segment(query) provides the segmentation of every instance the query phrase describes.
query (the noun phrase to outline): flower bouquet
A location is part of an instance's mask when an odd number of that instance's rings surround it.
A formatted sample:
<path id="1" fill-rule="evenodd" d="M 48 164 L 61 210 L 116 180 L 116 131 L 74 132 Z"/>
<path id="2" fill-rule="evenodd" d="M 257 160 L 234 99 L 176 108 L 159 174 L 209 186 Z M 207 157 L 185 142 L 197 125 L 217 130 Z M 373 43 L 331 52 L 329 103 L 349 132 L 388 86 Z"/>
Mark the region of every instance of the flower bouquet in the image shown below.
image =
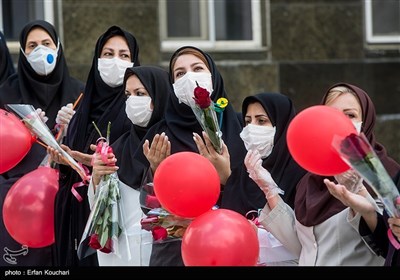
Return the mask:
<path id="1" fill-rule="evenodd" d="M 142 210 L 147 216 L 141 219 L 140 223 L 142 229 L 149 231 L 152 233 L 154 243 L 160 243 L 181 240 L 186 229 L 193 219 L 184 218 L 174 215 L 163 209 L 155 194 L 153 184 L 153 177 L 150 169 L 149 168 L 142 181 L 142 185 L 140 191 L 140 198 L 139 198 Z"/>
<path id="2" fill-rule="evenodd" d="M 147 213 L 147 217 L 141 219 L 141 225 L 143 230 L 151 231 L 153 238 L 154 242 L 157 243 L 167 242 L 181 240 L 184 234 L 192 219 L 179 217 L 175 215 L 171 214 L 163 208 L 156 208 L 151 210 Z"/>
<path id="3" fill-rule="evenodd" d="M 202 128 L 207 134 L 209 137 L 213 146 L 218 153 L 221 153 L 222 149 L 222 143 L 221 136 L 222 138 L 222 133 L 220 129 L 220 125 L 222 125 L 222 114 L 223 108 L 225 108 L 227 104 L 227 99 L 226 101 L 221 101 L 221 106 L 216 106 L 212 101 L 210 97 L 210 93 L 206 89 L 199 86 L 196 81 L 196 87 L 194 90 L 194 99 L 195 103 L 191 107 L 196 117 Z M 219 125 L 216 113 L 217 109 L 221 114 L 220 123 Z"/>
<path id="4" fill-rule="evenodd" d="M 121 248 L 119 248 L 119 238 L 124 229 L 124 216 L 119 185 L 119 179 L 116 171 L 113 173 L 102 177 L 96 189 L 94 203 L 78 248 L 78 257 L 83 258 L 93 253 L 98 250 L 104 253 L 113 253 L 121 257 Z M 97 144 L 96 153 L 100 154 L 103 162 L 107 163 L 107 154 L 112 153 L 112 149 L 109 145 L 110 122 L 107 129 L 107 138 L 101 137 L 97 140 Z M 129 249 L 129 243 L 125 234 L 126 242 Z M 100 131 L 95 127 L 101 136 Z M 123 250 L 129 253 L 129 250 Z"/>
<path id="5" fill-rule="evenodd" d="M 35 136 L 43 141 L 46 145 L 51 147 L 60 153 L 65 160 L 80 176 L 84 182 L 88 181 L 88 175 L 83 166 L 78 163 L 66 152 L 60 147 L 59 143 L 51 132 L 47 125 L 43 122 L 38 114 L 32 105 L 24 104 L 7 104 L 6 106 L 14 112 L 21 118 L 25 125 Z"/>
<path id="6" fill-rule="evenodd" d="M 350 166 L 369 184 L 383 203 L 385 209 L 390 217 L 400 217 L 400 204 L 397 203 L 400 199 L 400 195 L 398 190 L 379 158 L 363 133 L 357 134 L 352 133 L 344 138 L 339 137 L 334 137 L 332 144 L 335 149 L 343 160 Z"/>

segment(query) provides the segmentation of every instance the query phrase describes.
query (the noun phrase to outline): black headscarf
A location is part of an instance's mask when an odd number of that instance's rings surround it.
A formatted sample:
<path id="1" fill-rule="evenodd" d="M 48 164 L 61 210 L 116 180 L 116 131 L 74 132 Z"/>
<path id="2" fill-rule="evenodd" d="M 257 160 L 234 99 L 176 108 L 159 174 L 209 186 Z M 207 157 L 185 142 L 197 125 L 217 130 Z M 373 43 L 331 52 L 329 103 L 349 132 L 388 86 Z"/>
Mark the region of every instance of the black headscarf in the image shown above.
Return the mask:
<path id="1" fill-rule="evenodd" d="M 202 129 L 195 116 L 191 108 L 183 103 L 179 103 L 178 99 L 175 94 L 171 94 L 168 101 L 164 120 L 151 127 L 142 142 L 147 139 L 151 142 L 155 134 L 165 132 L 171 144 L 171 154 L 184 151 L 190 151 L 198 153 L 197 147 L 193 139 L 193 131 L 201 135 Z M 222 133 L 222 138 L 229 150 L 230 154 L 231 166 L 235 166 L 243 162 L 246 152 L 243 142 L 240 137 L 241 125 L 236 113 L 229 103 L 223 112 L 223 121 L 221 129 Z M 180 246 L 181 242 L 177 241 L 160 244 L 153 244 L 152 255 L 150 261 L 150 266 L 172 266 L 183 265 Z M 170 62 L 170 76 L 171 84 L 173 81 L 172 62 L 179 53 L 184 49 L 189 48 L 197 51 L 204 56 L 212 76 L 213 92 L 210 98 L 215 102 L 222 97 L 229 99 L 225 91 L 222 77 L 210 55 L 193 46 L 186 46 L 177 50 L 172 56 Z M 143 153 L 143 149 L 138 149 L 135 158 L 146 167 L 149 167 L 149 163 Z M 136 179 L 145 178 L 146 168 L 140 172 L 139 167 L 135 171 L 140 173 L 135 175 Z"/>
<path id="2" fill-rule="evenodd" d="M 321 176 L 311 173 L 307 173 L 300 181 L 297 187 L 295 202 L 295 209 L 296 219 L 302 224 L 306 226 L 311 226 L 319 224 L 346 208 L 341 202 L 330 194 L 326 186 L 323 182 L 324 177 L 334 181 L 334 177 Z M 376 119 L 376 114 L 374 104 L 366 92 L 358 87 L 347 83 L 339 83 L 330 87 L 326 92 L 320 104 L 325 104 L 327 96 L 330 90 L 335 87 L 342 86 L 347 87 L 354 91 L 359 100 L 362 111 L 362 131 L 369 141 L 375 152 L 392 178 L 396 176 L 400 170 L 400 165 L 387 155 L 385 147 L 375 140 L 374 130 Z"/>
<path id="3" fill-rule="evenodd" d="M 22 49 L 25 49 L 27 38 L 30 31 L 36 27 L 40 27 L 48 33 L 56 46 L 59 44 L 56 66 L 52 72 L 46 76 L 38 75 L 30 65 L 21 49 L 20 49 L 17 74 L 10 77 L 0 88 L 0 105 L 3 109 L 5 104 L 12 103 L 30 104 L 36 108 L 40 108 L 45 111 L 48 118 L 47 124 L 50 129 L 54 127 L 57 114 L 61 107 L 76 100 L 79 95 L 83 90 L 83 83 L 70 76 L 66 62 L 62 46 L 55 29 L 50 23 L 42 20 L 37 20 L 29 23 L 23 28 L 20 34 L 20 44 Z"/>
<path id="4" fill-rule="evenodd" d="M 57 113 L 60 108 L 68 103 L 73 102 L 83 90 L 84 84 L 76 79 L 70 77 L 65 60 L 61 44 L 60 43 L 56 66 L 52 73 L 47 76 L 41 76 L 37 75 L 28 63 L 26 58 L 21 51 L 19 57 L 18 72 L 10 77 L 0 88 L 0 100 L 1 106 L 4 110 L 4 104 L 11 103 L 17 103 L 30 104 L 45 111 L 49 119 L 47 123 L 50 128 L 54 126 Z M 46 149 L 38 144 L 33 144 L 28 154 L 24 157 L 20 163 L 10 170 L 0 175 L 0 195 L 1 199 L 0 208 L 2 209 L 4 200 L 11 186 L 20 178 L 24 175 L 36 169 L 40 164 L 46 155 Z M 53 266 L 53 249 L 51 245 L 43 248 L 30 248 L 26 255 L 21 255 L 16 258 L 18 266 L 22 266 L 26 265 L 33 266 Z M 21 32 L 20 44 L 24 49 L 27 36 L 30 30 L 35 27 L 40 27 L 47 31 L 57 46 L 58 37 L 54 28 L 50 23 L 40 21 L 34 21 L 26 25 Z M 7 248 L 13 251 L 21 250 L 21 244 L 17 243 L 8 233 L 4 226 L 3 221 L 0 224 L 0 248 Z M 9 263 L 4 263 L 2 258 L 0 262 L 0 266 L 9 265 Z"/>
<path id="5" fill-rule="evenodd" d="M 119 168 L 118 173 L 119 179 L 131 187 L 135 182 L 133 170 L 135 170 L 135 160 L 133 156 L 137 148 L 142 149 L 141 142 L 148 129 L 154 124 L 163 119 L 166 106 L 165 105 L 170 96 L 173 92 L 172 86 L 169 80 L 168 72 L 158 67 L 152 66 L 136 66 L 138 67 L 127 68 L 124 79 L 124 87 L 125 89 L 127 79 L 132 75 L 136 75 L 148 92 L 152 100 L 153 106 L 153 112 L 148 125 L 144 127 L 133 125 L 130 131 L 127 132 L 112 144 L 113 151 L 118 161 Z"/>
<path id="6" fill-rule="evenodd" d="M 242 115 L 244 120 L 249 104 L 257 102 L 261 104 L 276 130 L 273 149 L 270 155 L 263 160 L 262 166 L 270 172 L 272 177 L 279 187 L 285 192 L 282 197 L 286 203 L 293 207 L 294 201 L 295 190 L 297 183 L 306 172 L 293 159 L 288 149 L 286 137 L 288 127 L 290 122 L 295 117 L 295 109 L 292 102 L 287 96 L 277 93 L 260 93 L 253 96 L 249 96 L 245 98 L 242 104 Z M 224 188 L 224 193 L 222 199 L 221 207 L 236 211 L 244 215 L 252 210 L 257 210 L 263 208 L 266 203 L 265 195 L 254 181 L 250 178 L 243 162 L 238 168 L 232 170 L 232 173 L 227 182 Z"/>
<path id="7" fill-rule="evenodd" d="M 107 124 L 111 121 L 110 145 L 133 126 L 125 112 L 125 97 L 123 85 L 113 88 L 104 83 L 98 71 L 98 60 L 104 45 L 111 37 L 119 35 L 126 39 L 131 55 L 131 60 L 135 66 L 139 65 L 138 53 L 139 49 L 135 37 L 130 33 L 117 26 L 111 26 L 105 33 L 100 36 L 96 44 L 92 65 L 87 81 L 83 99 L 69 125 L 64 143 L 72 149 L 89 154 L 94 153 L 90 149 L 90 144 L 95 144 L 99 136 L 92 123 L 93 120 L 105 138 L 107 134 Z M 56 265 L 67 266 L 94 266 L 98 265 L 96 253 L 80 260 L 78 259 L 75 242 L 80 242 L 90 211 L 87 195 L 88 186 L 83 186 L 76 189 L 82 198 L 82 202 L 78 201 L 70 191 L 73 185 L 82 181 L 77 172 L 67 166 L 60 166 L 60 189 L 56 195 L 55 204 L 55 237 L 57 261 Z"/>
<path id="8" fill-rule="evenodd" d="M 9 50 L 6 43 L 6 39 L 2 32 L 0 30 L 0 84 L 1 84 L 10 76 L 15 73 L 15 70 L 11 55 L 10 54 Z"/>
<path id="9" fill-rule="evenodd" d="M 119 35 L 126 39 L 131 55 L 131 60 L 136 67 L 140 65 L 138 56 L 139 52 L 139 47 L 135 37 L 130 33 L 117 26 L 111 26 L 97 41 L 91 69 L 87 79 L 83 100 L 70 124 L 70 128 L 74 126 L 74 129 L 69 129 L 70 134 L 68 135 L 66 144 L 72 149 L 87 153 L 90 152 L 90 144 L 94 143 L 96 139 L 100 137 L 92 124 L 93 120 L 105 138 L 108 121 L 111 121 L 111 143 L 123 134 L 131 126 L 124 110 L 125 106 L 125 98 L 123 85 L 114 88 L 107 85 L 102 79 L 98 70 L 98 60 L 100 57 L 102 49 L 107 41 L 112 37 Z"/>

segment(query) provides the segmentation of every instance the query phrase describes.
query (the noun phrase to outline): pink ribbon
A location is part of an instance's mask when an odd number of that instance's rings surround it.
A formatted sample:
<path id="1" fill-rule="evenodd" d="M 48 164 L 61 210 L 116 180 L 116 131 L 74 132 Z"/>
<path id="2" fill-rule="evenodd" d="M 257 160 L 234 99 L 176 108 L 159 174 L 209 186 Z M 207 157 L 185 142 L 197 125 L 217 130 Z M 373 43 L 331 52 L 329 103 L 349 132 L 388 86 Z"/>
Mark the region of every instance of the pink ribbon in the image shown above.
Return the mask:
<path id="1" fill-rule="evenodd" d="M 387 232 L 387 233 L 389 240 L 391 243 L 396 249 L 397 250 L 399 250 L 400 248 L 400 244 L 396 239 L 393 234 L 390 228 L 389 228 Z"/>
<path id="2" fill-rule="evenodd" d="M 90 180 L 90 173 L 87 167 L 81 164 L 82 163 L 77 163 L 81 166 L 85 173 L 85 179 L 80 182 L 74 183 L 71 188 L 71 191 L 76 198 L 79 202 L 82 202 L 83 199 L 81 195 L 77 192 L 76 188 L 81 187 L 87 185 Z"/>

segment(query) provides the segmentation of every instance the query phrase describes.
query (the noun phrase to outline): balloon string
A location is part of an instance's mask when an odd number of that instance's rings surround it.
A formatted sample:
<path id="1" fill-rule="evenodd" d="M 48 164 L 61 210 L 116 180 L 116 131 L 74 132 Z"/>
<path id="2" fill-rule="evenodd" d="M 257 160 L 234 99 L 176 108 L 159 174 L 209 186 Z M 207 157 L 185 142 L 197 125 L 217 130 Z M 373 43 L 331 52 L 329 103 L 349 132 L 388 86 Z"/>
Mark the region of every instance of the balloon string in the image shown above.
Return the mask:
<path id="1" fill-rule="evenodd" d="M 47 149 L 48 145 L 47 145 L 39 140 L 37 138 L 36 142 L 42 146 Z"/>

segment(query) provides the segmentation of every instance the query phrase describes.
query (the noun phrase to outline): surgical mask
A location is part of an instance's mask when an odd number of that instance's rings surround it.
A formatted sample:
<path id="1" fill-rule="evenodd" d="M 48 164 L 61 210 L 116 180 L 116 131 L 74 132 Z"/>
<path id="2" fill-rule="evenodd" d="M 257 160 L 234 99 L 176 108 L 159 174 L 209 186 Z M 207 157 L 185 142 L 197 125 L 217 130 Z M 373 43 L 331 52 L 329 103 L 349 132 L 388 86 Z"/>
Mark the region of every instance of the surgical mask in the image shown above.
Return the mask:
<path id="1" fill-rule="evenodd" d="M 126 101 L 126 105 L 125 110 L 128 117 L 132 122 L 134 124 L 143 127 L 147 127 L 148 124 L 152 115 L 153 111 L 151 108 L 151 102 L 152 100 L 150 96 L 138 96 L 130 95 Z"/>
<path id="2" fill-rule="evenodd" d="M 46 76 L 50 74 L 55 69 L 57 57 L 58 56 L 59 42 L 56 51 L 50 48 L 43 45 L 38 45 L 30 54 L 26 55 L 25 52 L 21 49 L 27 59 L 28 62 L 35 72 L 39 75 Z"/>
<path id="3" fill-rule="evenodd" d="M 275 127 L 249 124 L 245 126 L 240 134 L 240 136 L 244 143 L 247 151 L 252 150 L 257 150 L 260 154 L 262 159 L 266 158 L 271 154 L 274 144 L 274 138 L 276 130 L 276 127 Z"/>
<path id="4" fill-rule="evenodd" d="M 362 122 L 352 121 L 354 126 L 355 126 L 356 130 L 357 130 L 358 134 L 360 134 L 362 126 Z"/>
<path id="5" fill-rule="evenodd" d="M 191 107 L 195 105 L 194 96 L 194 90 L 197 86 L 196 81 L 200 87 L 204 88 L 211 94 L 213 90 L 212 85 L 211 73 L 203 72 L 188 72 L 176 81 L 173 85 L 174 90 L 175 94 L 179 101 L 179 103 L 183 103 Z"/>
<path id="6" fill-rule="evenodd" d="M 133 62 L 128 61 L 124 60 L 115 57 L 111 59 L 109 58 L 98 58 L 98 70 L 103 81 L 109 86 L 113 88 L 117 87 L 122 85 L 126 69 L 133 66 Z"/>

